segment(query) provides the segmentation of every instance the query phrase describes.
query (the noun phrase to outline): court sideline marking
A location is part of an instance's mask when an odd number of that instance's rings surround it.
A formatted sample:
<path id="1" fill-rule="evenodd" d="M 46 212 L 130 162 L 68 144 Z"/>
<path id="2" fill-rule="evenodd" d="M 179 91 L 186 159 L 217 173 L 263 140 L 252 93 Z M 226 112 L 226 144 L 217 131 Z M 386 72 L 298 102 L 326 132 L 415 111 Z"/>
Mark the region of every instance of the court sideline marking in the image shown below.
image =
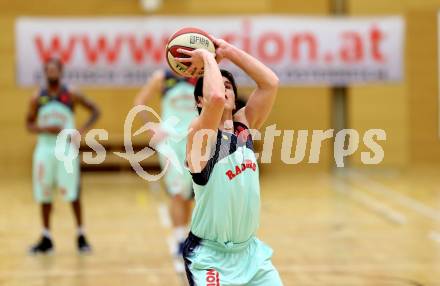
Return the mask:
<path id="1" fill-rule="evenodd" d="M 426 205 L 408 196 L 402 194 L 380 183 L 373 179 L 369 178 L 365 175 L 357 171 L 351 170 L 347 170 L 348 177 L 356 180 L 360 181 L 367 186 L 369 190 L 378 194 L 383 194 L 391 198 L 392 198 L 393 202 L 396 202 L 426 217 L 440 222 L 440 211 Z"/>
<path id="2" fill-rule="evenodd" d="M 407 220 L 405 215 L 395 210 L 360 191 L 344 181 L 336 175 L 334 175 L 330 179 L 334 181 L 334 190 L 340 193 L 344 194 L 349 198 L 365 207 L 376 214 L 395 224 L 403 225 L 407 223 Z"/>
<path id="3" fill-rule="evenodd" d="M 394 202 L 396 202 L 405 207 L 412 210 L 420 215 L 424 216 L 424 217 L 434 221 L 440 222 L 440 211 L 431 207 L 426 205 L 419 201 L 396 191 L 375 180 L 370 178 L 366 175 L 354 170 L 347 170 L 346 175 L 350 178 L 360 181 L 365 185 L 367 190 L 374 192 L 378 194 L 383 194 L 389 197 Z M 427 237 L 435 242 L 440 244 L 440 234 L 432 229 L 431 232 L 427 234 Z"/>

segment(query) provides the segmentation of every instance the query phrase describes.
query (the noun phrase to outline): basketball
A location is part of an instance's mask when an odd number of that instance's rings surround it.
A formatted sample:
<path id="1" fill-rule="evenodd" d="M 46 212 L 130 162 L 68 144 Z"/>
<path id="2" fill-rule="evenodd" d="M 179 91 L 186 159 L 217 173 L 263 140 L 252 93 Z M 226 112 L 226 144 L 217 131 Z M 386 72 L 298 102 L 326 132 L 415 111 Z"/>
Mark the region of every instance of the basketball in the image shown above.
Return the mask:
<path id="1" fill-rule="evenodd" d="M 202 30 L 196 28 L 188 27 L 181 29 L 172 35 L 169 40 L 166 47 L 166 56 L 168 64 L 172 71 L 181 76 L 188 77 L 186 71 L 191 64 L 192 63 L 181 63 L 175 60 L 175 58 L 179 58 L 188 57 L 188 56 L 176 51 L 179 49 L 192 50 L 201 48 L 209 51 L 215 54 L 215 47 L 213 42 L 208 34 Z M 201 70 L 196 76 L 200 76 L 204 73 Z"/>

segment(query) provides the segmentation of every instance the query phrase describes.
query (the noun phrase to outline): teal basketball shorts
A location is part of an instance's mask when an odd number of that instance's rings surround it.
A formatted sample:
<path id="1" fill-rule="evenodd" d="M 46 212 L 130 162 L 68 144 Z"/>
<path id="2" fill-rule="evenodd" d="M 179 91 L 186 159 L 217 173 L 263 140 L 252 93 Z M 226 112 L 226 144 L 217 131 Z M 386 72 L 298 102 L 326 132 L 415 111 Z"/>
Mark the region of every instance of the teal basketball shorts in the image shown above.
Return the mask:
<path id="1" fill-rule="evenodd" d="M 281 286 L 282 282 L 278 272 L 273 265 L 271 261 L 272 249 L 255 237 L 251 237 L 248 241 L 236 244 L 231 243 L 223 244 L 212 241 L 204 240 L 190 233 L 185 243 L 183 253 L 188 281 L 190 285 L 205 286 Z"/>
<path id="2" fill-rule="evenodd" d="M 77 157 L 73 162 L 73 169 L 70 173 L 65 167 L 63 161 L 60 161 L 55 157 L 54 146 L 49 146 L 37 145 L 34 151 L 33 160 L 33 188 L 35 200 L 40 203 L 48 203 L 52 202 L 54 189 L 58 188 L 61 192 L 65 200 L 70 202 L 75 201 L 78 197 L 79 189 L 80 169 L 79 160 Z"/>

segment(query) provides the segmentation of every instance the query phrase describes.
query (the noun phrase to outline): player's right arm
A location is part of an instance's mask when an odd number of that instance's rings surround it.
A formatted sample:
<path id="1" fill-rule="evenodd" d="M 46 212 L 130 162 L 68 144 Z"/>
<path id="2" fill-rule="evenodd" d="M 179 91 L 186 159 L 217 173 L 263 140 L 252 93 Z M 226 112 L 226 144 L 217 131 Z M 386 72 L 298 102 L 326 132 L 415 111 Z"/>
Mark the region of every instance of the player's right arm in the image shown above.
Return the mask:
<path id="1" fill-rule="evenodd" d="M 202 68 L 204 68 L 203 97 L 199 100 L 203 100 L 203 107 L 200 116 L 194 120 L 190 126 L 187 145 L 187 160 L 190 170 L 195 173 L 200 172 L 206 164 L 207 160 L 202 158 L 202 154 L 209 153 L 209 148 L 215 141 L 217 135 L 217 131 L 222 117 L 225 101 L 225 89 L 222 76 L 214 55 L 206 50 L 200 49 L 189 51 L 181 49 L 177 51 L 190 56 L 187 58 L 175 59 L 183 63 L 190 61 L 191 65 L 188 69 L 188 73 L 196 73 Z M 205 134 L 205 136 L 200 135 Z"/>
<path id="2" fill-rule="evenodd" d="M 38 92 L 36 92 L 31 98 L 30 100 L 29 107 L 26 120 L 26 124 L 27 130 L 31 132 L 32 133 L 44 133 L 57 134 L 61 131 L 61 127 L 59 126 L 55 126 L 39 127 L 37 123 L 38 101 Z"/>
<path id="3" fill-rule="evenodd" d="M 253 92 L 250 95 L 245 106 L 234 114 L 235 120 L 244 123 L 249 127 L 255 129 L 259 129 L 267 119 L 271 111 L 275 101 L 277 93 L 279 81 L 278 77 L 271 69 L 254 57 L 242 50 L 232 45 L 221 39 L 212 38 L 216 46 L 217 60 L 222 60 L 222 58 L 227 58 L 246 73 L 257 85 Z"/>

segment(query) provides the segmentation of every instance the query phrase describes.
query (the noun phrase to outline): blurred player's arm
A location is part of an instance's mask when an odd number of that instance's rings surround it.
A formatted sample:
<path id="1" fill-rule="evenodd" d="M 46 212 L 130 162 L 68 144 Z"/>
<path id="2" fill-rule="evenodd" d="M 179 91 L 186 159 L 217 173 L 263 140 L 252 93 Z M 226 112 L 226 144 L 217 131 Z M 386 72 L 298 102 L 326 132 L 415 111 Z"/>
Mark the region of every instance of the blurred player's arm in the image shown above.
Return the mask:
<path id="1" fill-rule="evenodd" d="M 146 106 L 150 103 L 153 98 L 161 93 L 163 89 L 166 76 L 164 70 L 156 70 L 152 75 L 147 82 L 142 88 L 135 98 L 134 102 L 134 106 Z M 151 121 L 154 118 L 149 118 L 149 112 L 146 110 L 142 110 L 140 113 L 142 118 L 149 126 L 149 128 L 152 132 L 147 133 L 149 138 L 149 145 L 154 148 L 168 136 L 167 132 L 161 128 L 160 123 Z"/>
<path id="2" fill-rule="evenodd" d="M 261 127 L 267 118 L 273 106 L 276 96 L 278 88 L 279 80 L 276 74 L 269 68 L 252 56 L 240 49 L 220 39 L 214 39 L 215 44 L 217 47 L 216 52 L 218 60 L 226 58 L 242 69 L 247 74 L 256 82 L 257 86 L 255 90 L 249 96 L 246 106 L 237 112 L 234 116 L 240 121 L 244 121 L 248 123 L 248 127 L 257 129 Z"/>
<path id="3" fill-rule="evenodd" d="M 74 99 L 74 103 L 82 106 L 89 111 L 90 115 L 88 119 L 82 127 L 78 130 L 80 134 L 83 134 L 93 126 L 98 119 L 100 115 L 100 111 L 97 105 L 78 90 L 73 90 L 72 93 Z"/>
<path id="4" fill-rule="evenodd" d="M 142 88 L 135 98 L 134 102 L 134 106 L 142 105 L 146 105 L 150 102 L 153 97 L 161 92 L 163 88 L 165 77 L 165 72 L 162 70 L 156 70 L 152 75 L 146 84 Z M 149 121 L 148 116 L 148 112 L 142 112 L 143 119 L 147 122 Z"/>
<path id="5" fill-rule="evenodd" d="M 178 58 L 177 60 L 183 63 L 190 61 L 191 65 L 188 69 L 188 74 L 193 74 L 204 68 L 203 96 L 201 100 L 203 100 L 203 107 L 200 116 L 195 119 L 190 126 L 187 148 L 187 160 L 190 170 L 194 172 L 200 172 L 202 167 L 200 156 L 192 157 L 192 152 L 196 151 L 196 154 L 201 155 L 205 149 L 213 143 L 216 137 L 218 128 L 222 117 L 225 101 L 225 89 L 222 76 L 218 65 L 213 54 L 204 49 L 200 49 L 189 51 L 181 49 L 177 51 L 191 57 L 188 58 Z M 202 137 L 208 139 L 201 142 L 195 142 L 199 137 L 195 135 L 200 131 L 214 131 Z M 193 145 L 200 146 L 202 150 L 193 150 Z"/>
<path id="6" fill-rule="evenodd" d="M 28 131 L 32 133 L 44 133 L 57 134 L 61 131 L 61 127 L 59 126 L 50 126 L 42 127 L 38 126 L 37 122 L 38 102 L 38 94 L 36 91 L 32 96 L 29 103 L 29 107 L 26 119 L 26 126 Z"/>

